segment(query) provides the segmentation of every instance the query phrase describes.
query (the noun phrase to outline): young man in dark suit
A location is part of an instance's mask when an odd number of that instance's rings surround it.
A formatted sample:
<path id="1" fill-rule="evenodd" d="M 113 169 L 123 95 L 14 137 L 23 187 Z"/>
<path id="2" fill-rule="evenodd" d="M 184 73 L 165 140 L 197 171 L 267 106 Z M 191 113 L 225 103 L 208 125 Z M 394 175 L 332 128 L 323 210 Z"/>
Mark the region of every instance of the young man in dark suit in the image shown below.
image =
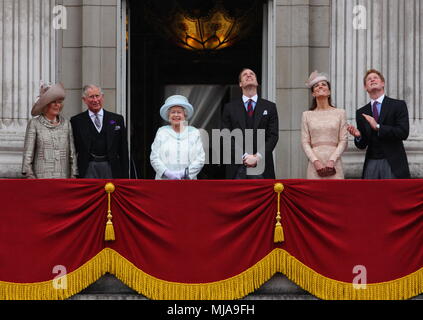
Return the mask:
<path id="1" fill-rule="evenodd" d="M 86 85 L 83 90 L 84 91 L 82 99 L 89 109 L 71 118 L 79 172 L 79 178 L 98 178 L 102 179 L 121 178 L 128 178 L 128 155 L 127 134 L 123 117 L 115 113 L 109 112 L 103 109 L 104 95 L 101 89 L 94 85 Z"/>
<path id="2" fill-rule="evenodd" d="M 393 99 L 385 96 L 385 80 L 382 74 L 375 69 L 367 70 L 364 80 L 364 86 L 371 100 L 368 104 L 357 110 L 356 115 L 357 128 L 351 125 L 348 126 L 348 131 L 355 137 L 354 141 L 356 146 L 361 149 L 367 148 L 366 153 L 362 177 L 364 179 L 405 179 L 410 178 L 410 172 L 407 157 L 403 143 L 407 138 L 409 134 L 409 123 L 408 110 L 405 101 Z"/>
<path id="3" fill-rule="evenodd" d="M 222 129 L 227 129 L 232 132 L 237 129 L 242 133 L 243 140 L 240 144 L 232 136 L 231 141 L 231 163 L 226 166 L 226 179 L 275 179 L 275 173 L 272 153 L 278 140 L 279 134 L 278 118 L 277 109 L 275 103 L 259 98 L 257 93 L 258 83 L 255 73 L 250 69 L 243 69 L 239 75 L 239 85 L 242 91 L 242 98 L 233 101 L 225 105 L 222 117 Z"/>

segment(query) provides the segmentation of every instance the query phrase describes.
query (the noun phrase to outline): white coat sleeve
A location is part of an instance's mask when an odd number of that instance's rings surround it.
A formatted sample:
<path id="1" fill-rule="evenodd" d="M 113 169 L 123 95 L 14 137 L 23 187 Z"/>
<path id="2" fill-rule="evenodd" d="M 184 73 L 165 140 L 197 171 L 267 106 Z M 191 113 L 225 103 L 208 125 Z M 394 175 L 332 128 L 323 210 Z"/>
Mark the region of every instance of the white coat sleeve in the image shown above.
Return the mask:
<path id="1" fill-rule="evenodd" d="M 156 172 L 159 177 L 163 177 L 163 175 L 167 168 L 163 161 L 160 158 L 160 154 L 162 143 L 163 136 L 163 132 L 159 129 L 157 133 L 156 134 L 155 138 L 151 147 L 150 161 L 153 168 Z"/>

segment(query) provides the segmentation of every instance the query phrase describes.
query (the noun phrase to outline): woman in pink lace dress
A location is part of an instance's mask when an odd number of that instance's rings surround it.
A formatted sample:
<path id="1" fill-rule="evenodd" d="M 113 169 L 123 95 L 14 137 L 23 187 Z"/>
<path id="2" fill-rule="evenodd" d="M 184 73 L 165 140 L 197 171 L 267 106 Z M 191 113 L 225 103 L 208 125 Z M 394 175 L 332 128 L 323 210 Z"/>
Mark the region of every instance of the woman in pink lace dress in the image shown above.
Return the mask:
<path id="1" fill-rule="evenodd" d="M 331 105 L 330 90 L 330 84 L 326 75 L 320 74 L 316 71 L 311 74 L 307 84 L 311 90 L 313 98 L 312 107 L 307 111 L 303 112 L 302 117 L 302 127 L 301 131 L 302 137 L 302 147 L 309 160 L 307 175 L 307 179 L 343 179 L 344 175 L 342 165 L 341 156 L 347 146 L 347 126 L 345 110 L 337 108 Z"/>

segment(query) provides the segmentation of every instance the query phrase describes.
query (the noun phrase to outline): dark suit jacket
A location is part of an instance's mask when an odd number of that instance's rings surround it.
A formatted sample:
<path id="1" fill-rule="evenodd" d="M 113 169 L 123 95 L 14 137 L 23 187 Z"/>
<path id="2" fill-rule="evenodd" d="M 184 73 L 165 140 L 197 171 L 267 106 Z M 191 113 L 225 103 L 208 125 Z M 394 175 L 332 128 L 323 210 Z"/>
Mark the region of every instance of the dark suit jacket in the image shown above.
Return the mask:
<path id="1" fill-rule="evenodd" d="M 410 178 L 408 162 L 403 142 L 409 136 L 409 125 L 408 110 L 405 101 L 393 99 L 385 96 L 381 106 L 379 121 L 380 128 L 378 133 L 380 144 L 395 176 L 401 179 Z M 369 124 L 362 115 L 362 113 L 373 116 L 370 103 L 357 110 L 356 115 L 357 127 L 361 134 L 361 138 L 358 142 L 355 138 L 355 145 L 362 150 L 371 145 L 371 134 L 372 130 Z M 363 176 L 368 160 L 369 148 L 367 148 L 365 161 L 363 171 Z"/>
<path id="2" fill-rule="evenodd" d="M 258 129 L 265 129 L 265 143 L 264 147 L 265 153 L 265 167 L 263 175 L 264 179 L 275 179 L 275 173 L 272 152 L 275 147 L 279 137 L 278 115 L 275 103 L 259 98 L 256 105 L 254 113 L 254 133 Z M 246 112 L 244 104 L 241 98 L 240 98 L 225 105 L 222 117 L 222 129 L 228 129 L 231 131 L 235 129 L 240 129 L 245 133 L 246 125 Z M 234 179 L 239 167 L 243 164 L 235 164 L 234 152 L 235 150 L 235 139 L 232 139 L 231 150 L 232 148 L 232 160 L 231 164 L 226 166 L 226 179 Z M 258 151 L 263 155 L 260 151 L 260 146 L 254 146 L 254 152 Z M 244 146 L 240 146 L 243 154 L 249 150 L 244 150 Z M 245 139 L 245 134 L 243 138 Z"/>
<path id="3" fill-rule="evenodd" d="M 128 178 L 128 155 L 127 132 L 125 126 L 123 116 L 104 110 L 103 123 L 103 130 L 106 130 L 107 148 L 107 155 L 111 166 L 113 178 Z M 80 178 L 84 178 L 90 159 L 90 147 L 92 138 L 90 128 L 93 124 L 87 110 L 71 118 L 71 123 L 73 131 L 75 145 L 77 156 L 77 160 Z"/>

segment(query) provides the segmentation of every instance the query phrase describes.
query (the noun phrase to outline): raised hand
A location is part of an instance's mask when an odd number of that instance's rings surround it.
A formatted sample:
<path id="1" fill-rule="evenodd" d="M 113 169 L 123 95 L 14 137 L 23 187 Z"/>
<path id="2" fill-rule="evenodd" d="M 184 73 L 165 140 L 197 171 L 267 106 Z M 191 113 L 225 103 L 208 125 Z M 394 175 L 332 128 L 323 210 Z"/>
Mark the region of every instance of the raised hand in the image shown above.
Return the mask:
<path id="1" fill-rule="evenodd" d="M 348 123 L 347 127 L 347 131 L 353 136 L 357 138 L 361 137 L 361 134 L 359 130 L 352 125 L 349 125 Z"/>
<path id="2" fill-rule="evenodd" d="M 366 114 L 362 114 L 363 116 L 370 125 L 372 129 L 376 131 L 377 129 L 378 131 L 377 127 L 377 123 L 375 119 L 373 117 Z"/>

